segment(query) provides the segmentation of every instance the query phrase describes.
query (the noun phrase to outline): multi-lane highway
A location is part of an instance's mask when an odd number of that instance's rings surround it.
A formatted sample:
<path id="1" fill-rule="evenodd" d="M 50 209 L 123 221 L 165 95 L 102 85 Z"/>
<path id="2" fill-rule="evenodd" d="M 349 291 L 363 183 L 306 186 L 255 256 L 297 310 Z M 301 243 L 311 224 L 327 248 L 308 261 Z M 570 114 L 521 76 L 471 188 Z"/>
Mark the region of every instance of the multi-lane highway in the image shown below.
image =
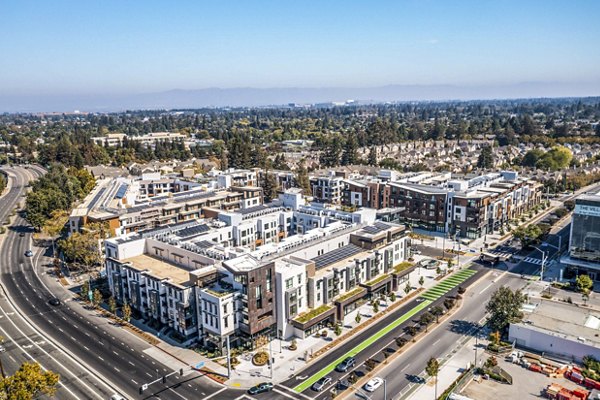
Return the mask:
<path id="1" fill-rule="evenodd" d="M 215 399 L 230 398 L 232 393 L 220 392 L 222 387 L 197 373 L 186 371 L 186 376 L 180 377 L 176 374 L 168 378 L 166 384 L 155 383 L 141 395 L 137 392 L 142 383 L 148 382 L 174 370 L 150 356 L 146 350 L 150 347 L 147 343 L 110 324 L 103 318 L 82 308 L 67 292 L 51 293 L 36 272 L 31 258 L 24 255 L 31 246 L 31 231 L 25 220 L 19 215 L 14 215 L 12 226 L 4 236 L 0 251 L 1 281 L 4 291 L 0 304 L 0 331 L 7 339 L 5 345 L 7 349 L 6 358 L 10 361 L 6 368 L 13 368 L 26 359 L 35 359 L 45 367 L 61 374 L 60 398 L 95 399 L 107 399 L 114 393 L 120 393 L 131 399 L 143 398 L 188 399 L 204 398 L 214 394 Z M 13 168 L 8 171 L 12 181 L 11 191 L 3 197 L 0 218 L 5 219 L 23 194 L 27 182 L 40 172 L 32 169 Z M 55 308 L 47 301 L 55 296 L 60 297 L 64 304 Z"/>

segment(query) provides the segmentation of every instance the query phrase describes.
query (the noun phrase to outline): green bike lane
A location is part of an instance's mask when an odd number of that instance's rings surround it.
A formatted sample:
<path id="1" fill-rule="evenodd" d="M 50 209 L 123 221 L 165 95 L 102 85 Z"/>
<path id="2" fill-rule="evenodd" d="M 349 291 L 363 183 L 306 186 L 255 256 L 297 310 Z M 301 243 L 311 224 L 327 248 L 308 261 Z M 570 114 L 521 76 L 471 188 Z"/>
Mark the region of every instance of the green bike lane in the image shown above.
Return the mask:
<path id="1" fill-rule="evenodd" d="M 313 385 L 316 381 L 332 372 L 339 363 L 347 357 L 351 356 L 356 357 L 368 348 L 397 328 L 431 305 L 432 303 L 445 295 L 478 272 L 478 271 L 470 269 L 464 269 L 447 278 L 421 294 L 418 299 L 418 304 L 413 307 L 403 314 L 365 339 L 345 353 L 335 359 L 293 388 L 294 391 L 301 393 Z"/>

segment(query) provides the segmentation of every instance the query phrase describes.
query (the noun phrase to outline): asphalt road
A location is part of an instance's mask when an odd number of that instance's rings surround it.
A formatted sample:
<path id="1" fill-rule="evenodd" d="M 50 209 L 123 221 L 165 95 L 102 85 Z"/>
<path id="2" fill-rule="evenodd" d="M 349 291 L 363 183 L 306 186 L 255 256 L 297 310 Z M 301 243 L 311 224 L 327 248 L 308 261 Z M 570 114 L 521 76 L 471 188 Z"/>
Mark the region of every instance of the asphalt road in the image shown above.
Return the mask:
<path id="1" fill-rule="evenodd" d="M 290 388 L 294 388 L 305 379 L 318 373 L 326 366 L 334 362 L 356 346 L 372 337 L 377 332 L 414 308 L 418 306 L 423 299 L 419 296 L 405 305 L 395 310 L 361 332 L 355 335 L 326 354 L 316 362 L 300 372 L 294 377 L 282 383 L 284 385 Z M 383 358 L 382 353 L 382 349 L 388 348 L 394 341 L 396 337 L 405 335 L 404 331 L 407 326 L 415 324 L 421 313 L 418 313 L 378 340 L 356 356 L 356 369 L 360 369 L 362 364 L 369 358 L 378 357 Z M 325 398 L 333 385 L 340 380 L 344 380 L 350 372 L 346 373 L 340 373 L 336 371 L 326 374 L 333 379 L 332 384 L 328 386 L 320 393 L 314 391 L 310 388 L 303 391 L 303 394 L 316 398 Z M 474 266 L 476 273 L 464 281 L 460 286 L 467 286 L 481 276 L 485 271 L 478 266 Z M 429 304 L 427 308 L 442 304 L 445 296 L 451 296 L 456 294 L 457 286 L 435 301 Z"/>
<path id="2" fill-rule="evenodd" d="M 118 328 L 110 325 L 104 319 L 85 312 L 78 303 L 74 302 L 66 291 L 54 294 L 47 288 L 35 271 L 31 258 L 24 256 L 25 251 L 31 248 L 30 228 L 24 219 L 16 215 L 13 225 L 5 237 L 0 254 L 1 275 L 0 279 L 13 305 L 33 324 L 34 328 L 12 314 L 11 319 L 23 330 L 23 334 L 13 331 L 17 341 L 23 337 L 44 333 L 37 339 L 39 352 L 62 355 L 56 362 L 48 367 L 60 373 L 64 380 L 71 379 L 74 386 L 80 387 L 80 392 L 63 398 L 109 398 L 116 390 L 130 399 L 190 399 L 205 398 L 213 394 L 215 399 L 229 398 L 232 393 L 228 390 L 222 391 L 222 387 L 197 373 L 193 372 L 180 378 L 177 374 L 168 378 L 166 384 L 155 383 L 141 396 L 138 391 L 140 385 L 173 371 L 144 353 L 149 345 Z M 12 170 L 16 176 L 11 191 L 3 198 L 0 216 L 4 218 L 22 194 L 29 171 L 16 168 Z M 55 296 L 61 298 L 63 305 L 55 307 L 48 304 L 48 300 Z M 58 350 L 54 343 L 69 352 L 71 357 Z M 101 384 L 100 379 L 109 384 Z M 24 330 L 29 325 L 29 331 Z"/>
<path id="3" fill-rule="evenodd" d="M 418 377 L 424 370 L 428 360 L 432 357 L 440 358 L 451 352 L 460 340 L 466 336 L 474 335 L 479 327 L 478 322 L 482 320 L 485 315 L 485 305 L 489 297 L 499 286 L 504 285 L 516 289 L 522 287 L 526 282 L 513 274 L 508 274 L 498 277 L 501 272 L 497 271 L 489 275 L 466 292 L 461 309 L 456 312 L 452 317 L 442 323 L 421 339 L 413 346 L 387 365 L 378 375 L 386 380 L 388 399 L 396 398 L 398 394 L 407 390 L 410 385 L 421 384 Z M 374 400 L 383 400 L 383 386 L 369 396 Z M 482 351 L 478 350 L 479 358 L 483 355 Z"/>

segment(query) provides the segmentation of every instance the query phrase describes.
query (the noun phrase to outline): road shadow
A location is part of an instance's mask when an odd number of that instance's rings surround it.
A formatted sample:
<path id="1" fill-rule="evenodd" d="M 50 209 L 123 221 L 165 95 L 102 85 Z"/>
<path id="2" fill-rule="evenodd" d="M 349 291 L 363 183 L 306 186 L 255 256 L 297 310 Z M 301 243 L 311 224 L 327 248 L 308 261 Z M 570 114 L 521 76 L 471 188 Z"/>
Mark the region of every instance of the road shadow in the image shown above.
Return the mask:
<path id="1" fill-rule="evenodd" d="M 475 337 L 476 332 L 481 329 L 481 325 L 475 322 L 463 320 L 450 320 L 448 331 L 449 330 L 454 333 L 463 334 L 468 334 Z"/>

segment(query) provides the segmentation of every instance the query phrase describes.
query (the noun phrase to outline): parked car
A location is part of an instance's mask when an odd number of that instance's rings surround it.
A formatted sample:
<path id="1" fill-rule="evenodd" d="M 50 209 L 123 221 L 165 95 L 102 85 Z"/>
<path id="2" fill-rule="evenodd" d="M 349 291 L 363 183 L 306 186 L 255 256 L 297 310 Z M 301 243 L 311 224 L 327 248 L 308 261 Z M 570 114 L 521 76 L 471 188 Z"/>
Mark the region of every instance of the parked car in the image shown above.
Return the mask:
<path id="1" fill-rule="evenodd" d="M 19 237 L 24 237 L 25 235 L 25 233 L 24 232 L 20 232 L 19 235 Z"/>
<path id="2" fill-rule="evenodd" d="M 316 391 L 320 391 L 324 389 L 328 384 L 332 382 L 332 378 L 328 376 L 327 376 L 320 379 L 312 385 L 312 390 Z"/>
<path id="3" fill-rule="evenodd" d="M 24 253 L 26 257 L 31 257 L 33 256 L 33 252 L 30 250 L 28 250 Z"/>
<path id="4" fill-rule="evenodd" d="M 336 366 L 336 370 L 339 372 L 346 372 L 352 367 L 355 365 L 356 361 L 354 357 L 347 357 L 340 363 Z"/>
<path id="5" fill-rule="evenodd" d="M 268 392 L 272 390 L 274 386 L 273 383 L 267 382 L 262 382 L 250 388 L 248 391 L 249 394 L 253 395 L 261 393 Z"/>
<path id="6" fill-rule="evenodd" d="M 124 400 L 126 399 L 122 396 L 118 394 L 113 394 L 110 399 L 111 400 Z"/>
<path id="7" fill-rule="evenodd" d="M 6 348 L 5 347 L 0 345 L 0 353 L 2 353 L 6 352 Z"/>
<path id="8" fill-rule="evenodd" d="M 383 379 L 379 377 L 375 377 L 370 380 L 365 384 L 364 389 L 369 392 L 373 392 L 383 384 Z"/>

